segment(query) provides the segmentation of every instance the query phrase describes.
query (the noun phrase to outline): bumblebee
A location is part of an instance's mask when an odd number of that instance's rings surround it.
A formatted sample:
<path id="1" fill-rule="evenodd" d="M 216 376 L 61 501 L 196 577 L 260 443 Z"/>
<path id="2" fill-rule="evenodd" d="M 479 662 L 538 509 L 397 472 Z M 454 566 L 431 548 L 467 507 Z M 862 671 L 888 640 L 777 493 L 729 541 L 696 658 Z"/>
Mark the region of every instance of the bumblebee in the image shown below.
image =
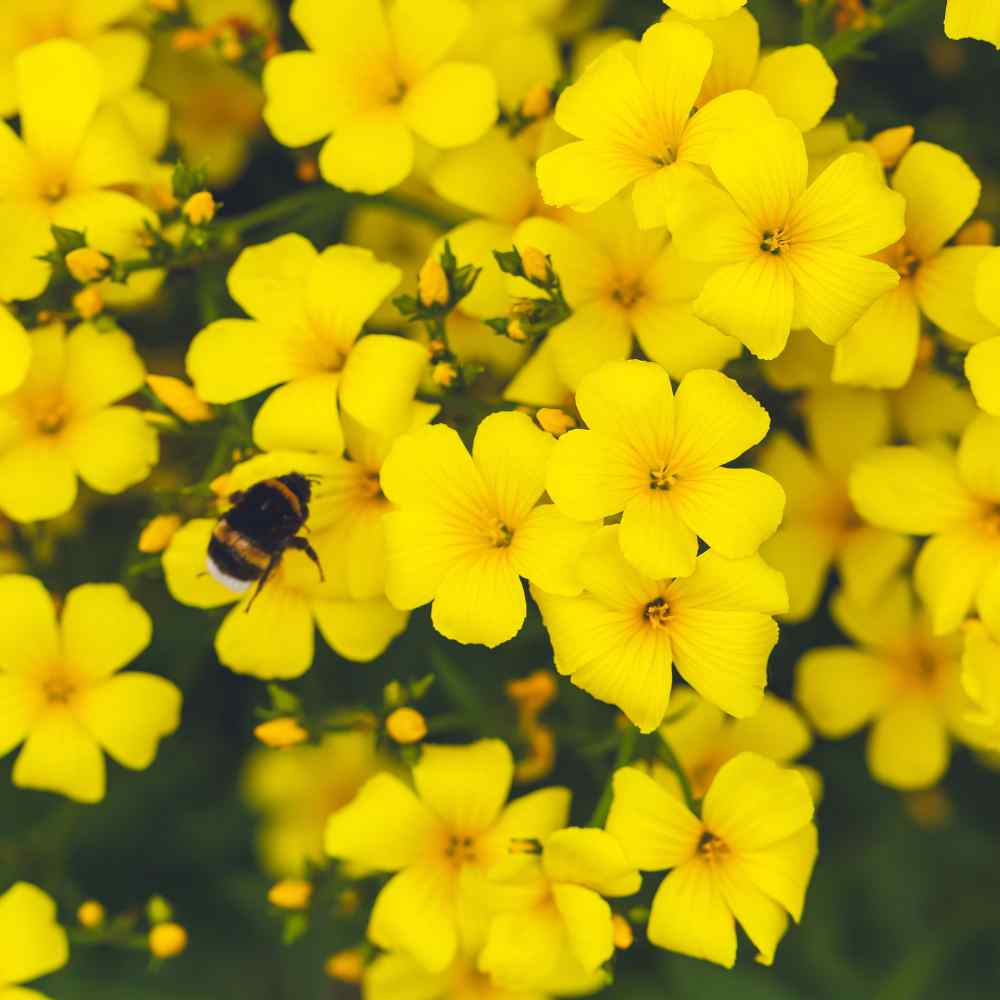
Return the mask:
<path id="1" fill-rule="evenodd" d="M 213 531 L 207 551 L 207 572 L 213 579 L 234 592 L 243 593 L 256 581 L 257 587 L 246 607 L 247 612 L 265 584 L 280 563 L 285 551 L 291 549 L 302 552 L 317 565 L 321 581 L 325 579 L 318 555 L 306 539 L 296 534 L 307 525 L 312 488 L 310 478 L 297 472 L 263 480 L 242 491 L 231 494 L 228 499 L 233 506 L 221 516 Z"/>

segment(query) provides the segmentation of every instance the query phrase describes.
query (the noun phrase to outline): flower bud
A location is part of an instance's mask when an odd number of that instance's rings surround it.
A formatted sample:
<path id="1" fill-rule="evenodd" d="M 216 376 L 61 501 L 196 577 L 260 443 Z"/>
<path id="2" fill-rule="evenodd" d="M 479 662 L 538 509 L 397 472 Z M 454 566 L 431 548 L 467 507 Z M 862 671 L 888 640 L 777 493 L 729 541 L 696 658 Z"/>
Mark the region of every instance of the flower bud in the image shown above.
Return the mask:
<path id="1" fill-rule="evenodd" d="M 537 411 L 536 418 L 542 429 L 557 437 L 578 426 L 576 420 L 570 415 L 559 409 L 545 407 Z"/>
<path id="2" fill-rule="evenodd" d="M 288 878 L 275 883 L 268 892 L 267 899 L 274 906 L 289 910 L 301 910 L 308 908 L 313 892 L 312 884 L 304 879 Z"/>
<path id="3" fill-rule="evenodd" d="M 910 125 L 904 125 L 881 131 L 872 137 L 870 141 L 884 167 L 890 168 L 895 166 L 910 146 L 914 135 L 914 128 Z"/>
<path id="4" fill-rule="evenodd" d="M 527 278 L 542 281 L 548 280 L 548 263 L 545 255 L 538 247 L 530 246 L 521 252 L 522 267 Z"/>
<path id="5" fill-rule="evenodd" d="M 450 294 L 447 276 L 439 261 L 432 257 L 427 259 L 421 267 L 418 276 L 418 297 L 421 304 L 426 307 L 437 305 L 448 305 Z"/>
<path id="6" fill-rule="evenodd" d="M 506 336 L 511 340 L 517 343 L 522 343 L 527 340 L 527 335 L 520 321 L 516 318 L 508 321 L 506 332 Z"/>
<path id="7" fill-rule="evenodd" d="M 628 949 L 634 943 L 634 934 L 631 926 L 627 920 L 620 914 L 615 913 L 612 918 L 613 940 L 615 948 L 622 950 Z"/>
<path id="8" fill-rule="evenodd" d="M 253 733 L 260 742 L 273 749 L 282 749 L 294 746 L 303 742 L 308 739 L 308 733 L 295 719 L 288 717 L 270 719 L 256 726 Z"/>
<path id="9" fill-rule="evenodd" d="M 525 677 L 509 681 L 506 686 L 507 695 L 518 704 L 519 709 L 538 712 L 555 698 L 558 690 L 557 680 L 552 671 L 540 669 Z"/>
<path id="10" fill-rule="evenodd" d="M 165 922 L 155 925 L 149 932 L 147 940 L 149 949 L 153 956 L 160 959 L 169 959 L 179 955 L 187 948 L 188 938 L 186 930 L 180 924 L 173 922 Z"/>
<path id="11" fill-rule="evenodd" d="M 337 897 L 337 908 L 340 913 L 347 915 L 357 912 L 361 902 L 361 898 L 356 889 L 348 888 L 341 891 Z"/>
<path id="12" fill-rule="evenodd" d="M 146 375 L 146 383 L 155 396 L 171 411 L 189 423 L 211 420 L 214 415 L 212 408 L 199 397 L 191 386 L 179 379 L 171 376 L 155 375 Z"/>
<path id="13" fill-rule="evenodd" d="M 183 522 L 178 514 L 162 514 L 156 516 L 145 526 L 140 535 L 137 546 L 140 552 L 151 554 L 162 552 L 169 544 L 174 535 Z"/>
<path id="14" fill-rule="evenodd" d="M 551 108 L 551 92 L 549 87 L 542 83 L 537 83 L 529 89 L 522 100 L 520 107 L 521 114 L 527 118 L 540 118 L 546 115 Z"/>
<path id="15" fill-rule="evenodd" d="M 94 929 L 99 927 L 104 923 L 105 917 L 105 908 L 99 901 L 91 899 L 82 903 L 77 910 L 77 919 L 80 925 L 88 929 Z"/>
<path id="16" fill-rule="evenodd" d="M 305 156 L 299 160 L 296 166 L 296 175 L 299 181 L 303 183 L 313 183 L 318 179 L 319 175 L 318 165 L 315 157 Z"/>
<path id="17" fill-rule="evenodd" d="M 182 213 L 189 223 L 196 226 L 202 225 L 212 221 L 216 213 L 217 205 L 211 192 L 204 190 L 197 192 L 189 197 L 182 208 Z"/>
<path id="18" fill-rule="evenodd" d="M 180 52 L 192 51 L 204 47 L 211 42 L 212 36 L 210 32 L 196 28 L 181 28 L 173 34 L 171 43 L 174 50 Z"/>
<path id="19" fill-rule="evenodd" d="M 110 260 L 99 250 L 92 247 L 82 247 L 66 253 L 65 260 L 67 268 L 72 276 L 83 285 L 97 280 L 105 275 L 110 266 Z"/>
<path id="20" fill-rule="evenodd" d="M 418 742 L 427 735 L 427 725 L 424 716 L 416 709 L 404 706 L 396 709 L 386 718 L 385 725 L 386 731 L 393 740 L 401 744 L 410 744 Z"/>
<path id="21" fill-rule="evenodd" d="M 151 924 L 158 924 L 167 922 L 171 920 L 173 915 L 173 911 L 170 904 L 166 899 L 159 895 L 155 895 L 147 901 L 146 910 L 147 918 Z"/>
<path id="22" fill-rule="evenodd" d="M 104 300 L 95 287 L 87 286 L 73 296 L 72 303 L 75 310 L 83 320 L 89 320 L 100 314 L 104 308 Z"/>
<path id="23" fill-rule="evenodd" d="M 328 977 L 347 983 L 360 983 L 364 974 L 364 963 L 360 952 L 356 949 L 347 949 L 339 952 L 329 957 L 324 964 L 324 971 Z"/>
<path id="24" fill-rule="evenodd" d="M 245 48 L 235 35 L 229 35 L 221 41 L 220 48 L 220 52 L 223 58 L 229 62 L 235 62 L 241 59 L 245 54 Z"/>
<path id="25" fill-rule="evenodd" d="M 434 383 L 443 388 L 447 388 L 454 384 L 458 376 L 458 369 L 454 364 L 448 361 L 442 361 L 434 365 L 432 369 L 431 376 Z"/>

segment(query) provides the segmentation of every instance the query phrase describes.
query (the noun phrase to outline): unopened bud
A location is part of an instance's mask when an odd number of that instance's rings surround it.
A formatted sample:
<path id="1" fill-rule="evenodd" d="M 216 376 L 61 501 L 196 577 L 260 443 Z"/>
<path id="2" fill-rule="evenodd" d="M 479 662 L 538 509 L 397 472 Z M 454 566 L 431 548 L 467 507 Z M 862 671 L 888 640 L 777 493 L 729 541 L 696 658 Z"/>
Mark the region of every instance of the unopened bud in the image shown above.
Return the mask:
<path id="1" fill-rule="evenodd" d="M 538 247 L 530 246 L 521 252 L 522 267 L 527 278 L 542 281 L 548 280 L 548 263 L 545 255 Z"/>
<path id="2" fill-rule="evenodd" d="M 427 735 L 427 725 L 424 716 L 416 709 L 404 706 L 396 709 L 386 718 L 385 725 L 386 731 L 393 740 L 401 744 L 410 744 L 418 742 Z"/>
<path id="3" fill-rule="evenodd" d="M 147 918 L 151 924 L 157 924 L 167 922 L 171 920 L 173 915 L 173 911 L 169 902 L 163 897 L 159 895 L 153 895 L 146 904 L 146 912 Z"/>
<path id="4" fill-rule="evenodd" d="M 267 896 L 268 902 L 277 907 L 289 910 L 302 910 L 308 908 L 313 892 L 312 884 L 304 879 L 288 878 L 275 883 L 268 892 Z"/>
<path id="5" fill-rule="evenodd" d="M 211 33 L 198 28 L 180 28 L 173 34 L 171 43 L 174 50 L 181 52 L 192 51 L 206 46 L 212 39 Z"/>
<path id="6" fill-rule="evenodd" d="M 546 115 L 551 108 L 551 91 L 549 87 L 539 82 L 530 88 L 522 100 L 520 107 L 521 114 L 527 118 L 540 118 Z"/>
<path id="7" fill-rule="evenodd" d="M 65 257 L 65 263 L 71 275 L 82 285 L 103 278 L 110 266 L 110 261 L 101 251 L 92 247 L 82 247 L 69 252 Z"/>
<path id="8" fill-rule="evenodd" d="M 308 732 L 294 719 L 290 717 L 270 719 L 256 726 L 254 730 L 254 735 L 260 742 L 273 749 L 283 749 L 300 744 L 308 739 Z"/>
<path id="9" fill-rule="evenodd" d="M 904 125 L 881 131 L 872 137 L 870 141 L 885 168 L 891 168 L 896 165 L 912 143 L 914 135 L 914 128 L 910 125 Z"/>
<path id="10" fill-rule="evenodd" d="M 319 178 L 319 171 L 317 162 L 315 157 L 307 156 L 300 159 L 296 166 L 296 174 L 298 179 L 303 183 L 313 183 Z"/>
<path id="11" fill-rule="evenodd" d="M 176 514 L 162 514 L 156 516 L 145 526 L 140 535 L 137 546 L 140 552 L 150 554 L 162 552 L 167 547 L 182 523 L 181 517 Z"/>
<path id="12" fill-rule="evenodd" d="M 522 709 L 538 711 L 553 700 L 558 690 L 556 678 L 552 671 L 546 670 L 537 670 L 526 677 L 512 680 L 507 683 L 506 689 L 508 696 L 519 705 Z"/>
<path id="13" fill-rule="evenodd" d="M 170 410 L 188 422 L 193 423 L 210 420 L 215 416 L 212 408 L 199 397 L 191 386 L 180 379 L 171 376 L 155 375 L 146 375 L 146 383 L 155 396 Z"/>
<path id="14" fill-rule="evenodd" d="M 992 223 L 984 219 L 974 219 L 966 224 L 958 233 L 955 238 L 955 244 L 960 245 L 972 245 L 983 246 L 993 244 L 995 239 L 995 228 Z"/>
<path id="15" fill-rule="evenodd" d="M 105 908 L 99 901 L 91 899 L 86 901 L 80 905 L 77 911 L 77 919 L 80 925 L 88 929 L 94 929 L 99 927 L 104 923 L 105 917 Z"/>
<path id="16" fill-rule="evenodd" d="M 557 437 L 578 426 L 576 420 L 570 415 L 559 409 L 545 407 L 538 410 L 536 418 L 542 429 Z"/>
<path id="17" fill-rule="evenodd" d="M 437 305 L 448 305 L 450 294 L 447 277 L 439 261 L 432 257 L 427 259 L 421 267 L 418 276 L 418 296 L 422 305 L 426 307 Z"/>
<path id="18" fill-rule="evenodd" d="M 631 926 L 624 916 L 616 913 L 612 918 L 613 940 L 615 948 L 622 950 L 628 949 L 634 943 L 634 934 Z"/>
<path id="19" fill-rule="evenodd" d="M 217 207 L 215 199 L 210 191 L 199 191 L 189 197 L 182 208 L 182 213 L 189 223 L 196 226 L 205 224 L 212 221 L 215 216 Z"/>
<path id="20" fill-rule="evenodd" d="M 229 36 L 222 40 L 219 48 L 222 56 L 227 62 L 236 62 L 244 56 L 246 50 L 239 40 L 234 36 Z"/>
<path id="21" fill-rule="evenodd" d="M 157 959 L 168 959 L 178 956 L 187 948 L 188 936 L 184 927 L 174 922 L 165 922 L 156 925 L 148 932 L 148 946 L 150 951 Z"/>
<path id="22" fill-rule="evenodd" d="M 431 375 L 433 382 L 443 388 L 447 388 L 454 384 L 458 376 L 458 369 L 453 363 L 446 361 L 442 361 L 433 366 Z"/>
<path id="23" fill-rule="evenodd" d="M 527 335 L 523 328 L 521 321 L 515 318 L 508 321 L 506 329 L 506 336 L 511 340 L 517 343 L 524 343 L 527 339 Z"/>
<path id="24" fill-rule="evenodd" d="M 361 901 L 360 895 L 355 889 L 349 888 L 341 891 L 337 897 L 337 907 L 340 913 L 347 915 L 355 913 L 360 905 Z"/>
<path id="25" fill-rule="evenodd" d="M 89 320 L 100 314 L 104 308 L 104 301 L 97 289 L 93 286 L 87 286 L 73 296 L 72 303 L 75 310 L 83 320 Z"/>
<path id="26" fill-rule="evenodd" d="M 329 978 L 348 983 L 360 983 L 364 974 L 364 963 L 360 952 L 356 949 L 348 949 L 330 956 L 324 964 L 324 971 Z"/>

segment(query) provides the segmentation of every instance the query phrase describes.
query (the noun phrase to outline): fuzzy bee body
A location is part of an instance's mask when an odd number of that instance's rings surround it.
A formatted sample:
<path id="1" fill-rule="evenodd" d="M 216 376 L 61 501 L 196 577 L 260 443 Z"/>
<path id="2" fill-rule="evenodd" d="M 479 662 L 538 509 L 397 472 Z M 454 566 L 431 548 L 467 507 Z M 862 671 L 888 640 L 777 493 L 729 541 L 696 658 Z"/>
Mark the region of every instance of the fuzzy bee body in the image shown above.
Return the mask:
<path id="1" fill-rule="evenodd" d="M 286 549 L 300 550 L 316 564 L 322 581 L 323 571 L 316 553 L 306 539 L 296 534 L 308 521 L 312 486 L 308 477 L 297 473 L 290 474 L 260 481 L 245 491 L 232 494 L 229 499 L 233 506 L 221 516 L 213 531 L 207 551 L 207 571 L 212 578 L 234 592 L 244 592 L 257 582 L 256 591 L 246 607 L 247 612 L 262 588 L 279 564 Z"/>

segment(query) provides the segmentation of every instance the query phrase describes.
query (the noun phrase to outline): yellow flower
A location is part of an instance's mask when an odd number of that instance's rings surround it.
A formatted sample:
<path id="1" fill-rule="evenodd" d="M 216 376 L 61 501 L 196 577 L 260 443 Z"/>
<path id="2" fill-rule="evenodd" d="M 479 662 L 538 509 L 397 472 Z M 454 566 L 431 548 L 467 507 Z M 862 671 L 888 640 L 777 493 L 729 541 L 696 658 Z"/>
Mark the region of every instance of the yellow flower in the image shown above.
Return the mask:
<path id="1" fill-rule="evenodd" d="M 978 404 L 982 409 L 994 416 L 1000 416 L 1000 332 L 998 335 L 974 344 L 966 357 L 965 372 Z M 990 247 L 980 262 L 975 283 L 975 307 L 977 312 L 988 319 L 991 325 L 1000 330 L 1000 248 Z"/>
<path id="2" fill-rule="evenodd" d="M 664 4 L 690 18 L 697 19 L 715 19 L 727 17 L 745 5 L 748 0 L 664 0 Z"/>
<path id="3" fill-rule="evenodd" d="M 639 890 L 642 880 L 614 837 L 599 829 L 567 828 L 552 833 L 541 841 L 541 854 L 514 854 L 492 870 L 489 881 L 512 890 L 491 922 L 477 966 L 496 982 L 512 989 L 548 992 L 553 985 L 573 979 L 594 991 L 606 980 L 601 968 L 614 954 L 612 910 L 603 897 L 631 896 Z"/>
<path id="4" fill-rule="evenodd" d="M 700 819 L 639 769 L 623 768 L 615 773 L 613 802 L 606 827 L 623 845 L 627 857 L 643 871 L 671 869 L 654 896 L 646 935 L 654 945 L 732 967 L 736 956 L 735 918 L 758 950 L 757 961 L 769 966 L 790 917 L 798 922 L 817 852 L 817 831 L 812 821 L 813 802 L 803 776 L 754 753 L 741 753 L 721 767 L 703 801 Z"/>
<path id="5" fill-rule="evenodd" d="M 694 570 L 699 537 L 726 558 L 751 556 L 780 524 L 785 495 L 776 481 L 756 470 L 723 468 L 764 437 L 770 424 L 767 412 L 732 379 L 713 371 L 694 371 L 683 378 L 675 399 L 666 371 L 651 362 L 621 361 L 604 366 L 581 381 L 575 402 L 589 429 L 570 431 L 556 441 L 545 487 L 559 509 L 578 520 L 596 520 L 622 511 L 621 540 L 624 556 L 648 577 L 686 576 Z"/>
<path id="6" fill-rule="evenodd" d="M 177 688 L 164 678 L 140 672 L 117 673 L 148 646 L 153 628 L 148 614 L 117 584 L 87 584 L 69 591 L 58 625 L 53 601 L 39 581 L 23 575 L 0 576 L 0 665 L 0 700 L 4 707 L 0 737 L 0 755 L 25 742 L 12 771 L 15 786 L 52 790 L 82 802 L 98 802 L 105 794 L 105 766 L 102 749 L 127 768 L 142 770 L 152 764 L 160 738 L 173 732 L 179 723 L 181 696 Z"/>
<path id="7" fill-rule="evenodd" d="M 745 559 L 725 559 L 712 550 L 698 557 L 692 575 L 678 580 L 655 579 L 641 575 L 621 556 L 618 525 L 603 528 L 584 552 L 578 571 L 585 589 L 581 596 L 568 598 L 545 593 L 537 587 L 532 590 L 554 647 L 556 669 L 596 698 L 617 705 L 642 732 L 651 732 L 662 723 L 669 704 L 673 668 L 707 700 L 739 718 L 755 714 L 762 701 L 768 655 L 777 641 L 778 629 L 770 616 L 788 607 L 783 578 L 756 556 Z"/>
<path id="8" fill-rule="evenodd" d="M 697 316 L 742 341 L 757 357 L 772 359 L 783 351 L 794 319 L 796 326 L 808 326 L 822 341 L 833 344 L 841 338 L 879 296 L 899 284 L 899 274 L 886 264 L 868 257 L 902 237 L 905 199 L 885 186 L 879 167 L 858 152 L 841 155 L 807 188 L 807 158 L 801 132 L 788 120 L 776 119 L 757 127 L 728 133 L 715 144 L 707 160 L 723 189 L 690 172 L 685 177 L 684 196 L 672 202 L 670 227 L 680 252 L 696 260 L 721 265 L 709 279 L 694 306 Z"/>
<path id="9" fill-rule="evenodd" d="M 875 603 L 865 608 L 850 602 L 843 593 L 835 596 L 830 609 L 840 629 L 862 647 L 819 647 L 806 652 L 796 666 L 795 695 L 819 733 L 828 738 L 843 738 L 872 723 L 867 745 L 868 768 L 875 780 L 902 789 L 926 788 L 937 783 L 948 769 L 951 736 L 968 742 L 981 743 L 970 720 L 972 705 L 960 685 L 961 636 L 932 636 L 927 618 L 916 610 L 908 582 L 898 578 Z"/>
<path id="10" fill-rule="evenodd" d="M 496 84 L 486 67 L 445 60 L 466 25 L 470 8 L 458 0 L 363 0 L 294 0 L 291 17 L 312 50 L 281 54 L 266 64 L 263 81 L 268 100 L 263 115 L 273 134 L 283 144 L 297 148 L 328 137 L 319 155 L 320 170 L 325 180 L 346 190 L 378 193 L 399 184 L 412 172 L 415 150 L 414 135 L 439 148 L 453 148 L 477 140 L 497 118 Z"/>
<path id="11" fill-rule="evenodd" d="M 48 1000 L 36 991 L 17 988 L 22 984 L 59 969 L 68 962 L 69 950 L 66 932 L 56 921 L 56 904 L 46 893 L 33 884 L 18 881 L 0 896 L 0 996 L 5 1000 Z"/>
<path id="12" fill-rule="evenodd" d="M 696 103 L 701 106 L 722 94 L 741 89 L 751 90 L 765 97 L 777 115 L 791 120 L 804 133 L 817 126 L 834 101 L 837 85 L 836 77 L 820 51 L 810 44 L 783 47 L 760 56 L 760 33 L 757 21 L 747 9 L 736 9 L 730 15 L 694 14 L 690 11 L 694 4 L 670 4 L 673 10 L 662 15 L 667 23 L 687 23 L 704 32 L 713 43 L 713 57 Z M 707 17 L 717 18 L 712 20 L 695 19 Z"/>
<path id="13" fill-rule="evenodd" d="M 399 439 L 381 469 L 382 490 L 397 508 L 384 516 L 389 558 L 385 592 L 396 607 L 411 609 L 433 601 L 431 619 L 438 632 L 457 641 L 495 646 L 512 638 L 524 623 L 527 608 L 521 576 L 554 593 L 579 594 L 576 564 L 580 551 L 597 528 L 597 522 L 574 522 L 551 504 L 536 505 L 544 491 L 546 470 L 554 441 L 522 413 L 506 412 L 492 414 L 478 425 L 471 456 L 455 430 L 436 424 Z"/>
<path id="14" fill-rule="evenodd" d="M 849 494 L 857 512 L 872 524 L 900 533 L 931 536 L 922 546 L 913 571 L 917 592 L 930 611 L 934 635 L 953 633 L 965 617 L 989 575 L 1000 570 L 1000 419 L 982 414 L 974 418 L 963 433 L 957 454 L 941 442 L 926 448 L 907 446 L 876 449 L 855 465 L 849 480 Z"/>
<path id="15" fill-rule="evenodd" d="M 980 183 L 961 157 L 939 146 L 920 141 L 907 150 L 891 178 L 891 187 L 906 198 L 906 231 L 900 241 L 876 256 L 900 273 L 900 284 L 880 297 L 836 345 L 833 380 L 879 388 L 899 388 L 909 379 L 916 360 L 923 312 L 939 329 L 968 342 L 1000 334 L 1000 328 L 992 324 L 974 307 L 974 289 L 978 268 L 991 249 L 985 246 L 943 246 L 971 215 L 979 199 Z"/>
<path id="16" fill-rule="evenodd" d="M 146 180 L 149 164 L 120 114 L 111 107 L 99 108 L 102 86 L 101 67 L 95 58 L 79 44 L 59 38 L 24 51 L 16 60 L 17 91 L 20 99 L 21 139 L 5 124 L 0 124 L 0 172 L 3 176 L 0 203 L 8 234 L 0 249 L 0 300 L 30 299 L 41 293 L 50 278 L 51 266 L 38 258 L 54 248 L 51 225 L 86 231 L 89 243 L 103 252 L 125 257 L 134 253 L 136 234 L 143 233 L 145 224 L 157 225 L 157 217 L 137 200 L 114 189 Z"/>
<path id="17" fill-rule="evenodd" d="M 979 621 L 966 622 L 961 679 L 963 688 L 973 706 L 968 720 L 986 734 L 985 739 L 993 749 L 1000 749 L 1000 574 L 995 574 L 979 594 L 977 604 Z"/>
<path id="18" fill-rule="evenodd" d="M 490 889 L 486 873 L 506 855 L 510 838 L 540 838 L 564 825 L 569 803 L 568 792 L 561 788 L 546 788 L 516 800 L 504 808 L 513 775 L 513 760 L 506 744 L 496 740 L 483 740 L 464 747 L 425 746 L 412 774 L 416 792 L 398 778 L 384 773 L 371 778 L 352 803 L 330 817 L 326 832 L 326 851 L 334 857 L 378 871 L 397 872 L 377 895 L 367 933 L 376 946 L 405 952 L 431 972 L 443 972 L 452 963 L 465 940 L 480 933 L 485 922 Z"/>
<path id="19" fill-rule="evenodd" d="M 294 746 L 277 753 L 261 750 L 251 755 L 243 775 L 243 794 L 250 807 L 261 815 L 256 843 L 261 864 L 268 873 L 277 876 L 300 876 L 306 873 L 308 863 L 317 863 L 323 859 L 323 832 L 329 816 L 349 803 L 368 779 L 380 769 L 371 732 L 338 732 L 325 735 L 319 746 Z"/>
<path id="20" fill-rule="evenodd" d="M 1000 49 L 1000 12 L 990 0 L 948 0 L 945 15 L 944 29 L 947 37 L 954 39 L 973 38 L 988 42 Z"/>
<path id="21" fill-rule="evenodd" d="M 289 233 L 266 244 L 244 249 L 228 274 L 228 291 L 252 319 L 219 319 L 195 336 L 187 355 L 187 369 L 199 396 L 208 402 L 227 403 L 254 395 L 269 387 L 288 383 L 271 394 L 255 417 L 254 441 L 267 451 L 292 446 L 339 453 L 344 445 L 338 408 L 368 427 L 385 430 L 397 427 L 405 416 L 428 358 L 424 348 L 399 336 L 377 335 L 360 336 L 364 323 L 399 282 L 401 273 L 394 266 L 378 262 L 369 250 L 342 245 L 330 246 L 319 254 L 305 237 Z"/>
<path id="22" fill-rule="evenodd" d="M 894 532 L 863 523 L 852 505 L 848 490 L 848 478 L 855 463 L 873 449 L 887 444 L 891 437 L 889 402 L 885 395 L 858 389 L 831 387 L 813 390 L 804 398 L 802 408 L 809 451 L 783 430 L 773 435 L 762 450 L 758 465 L 784 486 L 788 502 L 782 526 L 760 547 L 763 558 L 784 574 L 789 592 L 788 621 L 803 621 L 815 611 L 831 568 L 835 566 L 845 590 L 860 603 L 871 602 L 912 553 L 913 543 Z"/>
<path id="23" fill-rule="evenodd" d="M 719 368 L 740 353 L 740 344 L 695 317 L 691 308 L 712 269 L 681 258 L 665 230 L 639 231 L 627 200 L 619 196 L 590 215 L 576 215 L 566 223 L 535 217 L 520 224 L 512 240 L 518 247 L 537 246 L 551 257 L 573 315 L 548 335 L 559 377 L 571 386 L 606 362 L 623 360 L 631 356 L 634 334 L 644 353 L 677 380 L 696 368 Z M 537 296 L 538 291 L 516 281 L 517 292 Z"/>
<path id="24" fill-rule="evenodd" d="M 77 495 L 77 477 L 101 493 L 119 493 L 146 478 L 158 458 L 158 437 L 136 408 L 113 404 L 142 387 L 145 371 L 129 337 L 120 330 L 101 332 L 89 324 L 80 324 L 67 335 L 60 323 L 35 330 L 30 335 L 32 354 L 28 376 L 14 393 L 0 398 L 0 509 L 14 520 L 30 521 L 55 517 L 71 510 Z"/>
<path id="25" fill-rule="evenodd" d="M 633 201 L 639 226 L 647 229 L 667 223 L 666 208 L 678 192 L 678 179 L 708 164 L 720 136 L 737 127 L 766 122 L 773 114 L 765 98 L 745 90 L 725 94 L 691 114 L 712 60 L 712 43 L 705 34 L 687 24 L 663 23 L 648 28 L 640 43 L 624 42 L 609 49 L 588 66 L 579 80 L 562 93 L 555 109 L 555 121 L 562 129 L 581 140 L 546 153 L 537 163 L 538 180 L 546 202 L 589 212 L 633 184 Z"/>

